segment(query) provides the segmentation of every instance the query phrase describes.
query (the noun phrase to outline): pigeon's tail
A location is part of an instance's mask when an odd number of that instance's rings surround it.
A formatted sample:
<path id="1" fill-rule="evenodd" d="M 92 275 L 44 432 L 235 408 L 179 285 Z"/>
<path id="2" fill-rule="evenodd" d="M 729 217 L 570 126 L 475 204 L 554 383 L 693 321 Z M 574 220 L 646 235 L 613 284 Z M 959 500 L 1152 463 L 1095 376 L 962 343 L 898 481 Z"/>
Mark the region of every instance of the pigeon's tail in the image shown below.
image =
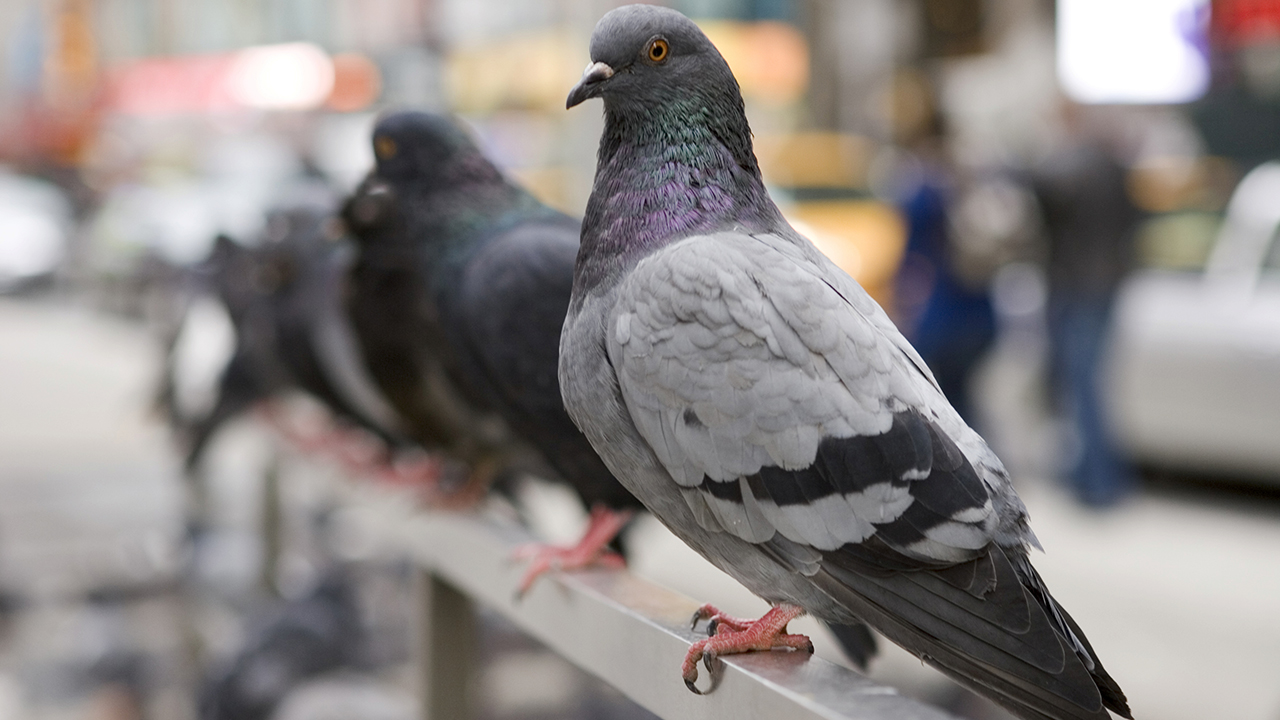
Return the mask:
<path id="1" fill-rule="evenodd" d="M 1127 699 L 1116 681 L 1105 671 L 1082 630 L 1068 613 L 1053 597 L 1025 554 L 1018 554 L 1012 559 L 1021 583 L 1033 596 L 1054 622 L 1059 633 L 1071 642 L 1076 654 L 1085 665 L 1098 688 L 1105 706 L 1125 717 L 1130 717 Z"/>
<path id="2" fill-rule="evenodd" d="M 961 565 L 933 571 L 890 572 L 845 549 L 825 554 L 822 569 L 813 579 L 825 592 L 889 638 L 959 682 L 988 697 L 1026 720 L 1109 720 L 1108 708 L 1126 718 L 1132 718 L 1123 692 L 1101 666 L 1079 627 L 1054 601 L 1021 552 L 993 547 L 986 555 Z"/>
<path id="3" fill-rule="evenodd" d="M 869 627 L 862 623 L 848 624 L 825 623 L 847 658 L 862 671 L 866 671 L 870 662 L 878 653 L 878 648 L 876 639 Z"/>

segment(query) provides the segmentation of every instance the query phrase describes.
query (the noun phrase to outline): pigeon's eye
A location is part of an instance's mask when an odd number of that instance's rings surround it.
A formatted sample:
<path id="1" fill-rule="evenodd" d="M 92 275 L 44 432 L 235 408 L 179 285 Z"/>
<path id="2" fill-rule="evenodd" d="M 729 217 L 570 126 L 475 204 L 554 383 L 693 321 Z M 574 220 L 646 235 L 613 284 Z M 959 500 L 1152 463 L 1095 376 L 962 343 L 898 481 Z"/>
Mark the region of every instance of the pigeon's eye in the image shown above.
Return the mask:
<path id="1" fill-rule="evenodd" d="M 380 136 L 374 139 L 374 148 L 376 156 L 380 159 L 386 160 L 394 156 L 397 151 L 397 145 L 394 140 L 386 136 Z"/>
<path id="2" fill-rule="evenodd" d="M 657 63 L 661 63 L 667 59 L 669 52 L 669 46 L 667 41 L 661 38 L 655 38 L 648 44 L 647 55 L 650 61 Z"/>

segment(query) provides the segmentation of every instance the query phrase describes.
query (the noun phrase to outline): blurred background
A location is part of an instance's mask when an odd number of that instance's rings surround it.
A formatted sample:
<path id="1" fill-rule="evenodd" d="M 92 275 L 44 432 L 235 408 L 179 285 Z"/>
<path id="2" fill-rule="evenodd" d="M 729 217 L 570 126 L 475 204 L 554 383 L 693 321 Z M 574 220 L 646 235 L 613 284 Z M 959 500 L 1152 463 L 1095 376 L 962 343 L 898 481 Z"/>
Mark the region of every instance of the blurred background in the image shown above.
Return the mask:
<path id="1" fill-rule="evenodd" d="M 615 3 L 602 0 L 6 0 L 0 4 L 0 718 L 413 718 L 409 636 L 412 576 L 406 558 L 361 530 L 370 520 L 347 502 L 350 469 L 284 437 L 253 411 L 219 427 L 192 481 L 164 412 L 166 392 L 199 396 L 223 368 L 237 330 L 195 290 L 223 241 L 252 250 L 279 240 L 273 212 L 301 201 L 339 202 L 372 166 L 369 132 L 379 111 L 409 107 L 459 114 L 494 161 L 546 202 L 578 217 L 590 190 L 602 112 L 591 102 L 566 113 L 563 99 L 586 63 L 591 27 Z M 1009 465 L 1048 553 L 1036 565 L 1083 626 L 1140 718 L 1280 720 L 1280 164 L 1280 0 L 688 0 L 669 3 L 700 22 L 740 79 L 766 183 L 789 219 L 878 298 L 933 368 L 949 397 Z M 644 718 L 642 711 L 494 618 L 483 615 L 476 712 L 484 718 Z M 762 604 L 643 518 L 625 538 L 635 572 L 741 615 L 761 612 Z M 870 674 L 970 718 L 1007 718 L 894 648 L 884 648 Z M 521 497 L 537 534 L 570 540 L 586 521 L 572 499 L 535 483 Z M 825 658 L 845 662 L 818 625 L 807 625 Z"/>

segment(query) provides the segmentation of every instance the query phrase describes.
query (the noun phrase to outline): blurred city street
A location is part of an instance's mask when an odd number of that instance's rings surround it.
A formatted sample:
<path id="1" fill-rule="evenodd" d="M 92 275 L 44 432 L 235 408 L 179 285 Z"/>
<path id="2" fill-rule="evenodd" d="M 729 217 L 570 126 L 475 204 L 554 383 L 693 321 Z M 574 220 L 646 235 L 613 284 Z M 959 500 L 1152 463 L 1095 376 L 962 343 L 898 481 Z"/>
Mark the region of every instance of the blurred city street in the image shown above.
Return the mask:
<path id="1" fill-rule="evenodd" d="M 182 610 L 173 599 L 182 527 L 182 497 L 164 432 L 148 408 L 155 354 L 140 329 L 83 312 L 45 304 L 6 300 L 0 308 L 3 415 L 0 454 L 4 458 L 0 528 L 0 586 L 5 590 L 4 697 L 0 704 L 4 717 L 126 717 L 108 706 L 130 700 L 94 694 L 99 681 L 110 693 L 158 673 L 160 707 L 175 700 L 162 692 L 190 681 L 171 672 L 185 667 Z"/>
<path id="2" fill-rule="evenodd" d="M 262 552 L 253 538 L 225 541 L 208 553 L 206 599 L 193 602 L 181 586 L 185 501 L 177 460 L 154 408 L 154 341 L 141 326 L 53 302 L 3 299 L 0 310 L 0 550 L 0 720 L 179 720 L 195 717 L 194 693 L 209 657 L 226 656 L 253 627 L 243 619 L 245 595 L 254 596 Z M 653 717 L 521 635 L 498 617 L 485 616 L 480 643 L 486 658 L 477 701 L 478 717 L 490 720 L 588 719 L 598 717 L 643 720 Z M 360 556 L 366 595 L 384 595 L 362 610 L 385 616 L 389 658 L 375 663 L 375 671 L 336 673 L 293 694 L 271 718 L 405 720 L 416 716 L 411 669 L 404 665 L 408 639 L 407 589 L 378 568 L 378 557 Z M 250 422 L 229 433 L 219 501 L 230 532 L 258 532 L 263 474 L 274 440 L 268 429 Z M 305 495 L 331 478 L 332 469 L 297 458 L 293 472 L 308 475 L 290 490 Z"/>
<path id="3" fill-rule="evenodd" d="M 646 452 L 615 440 L 635 429 L 657 458 L 678 444 L 689 522 L 748 541 L 738 561 L 846 610 L 882 591 L 908 640 L 947 654 L 972 640 L 1004 702 L 1066 703 L 1091 718 L 1124 708 L 1082 648 L 1057 670 L 1039 664 L 1083 630 L 1139 720 L 1280 720 L 1280 0 L 664 0 L 673 14 L 606 0 L 8 0 L 0 3 L 0 720 L 404 720 L 423 716 L 423 559 L 374 532 L 420 512 L 462 512 L 575 549 L 532 554 L 551 569 L 623 554 L 632 574 L 742 617 L 770 608 L 651 518 L 612 473 Z M 638 410 L 607 337 L 560 349 L 572 294 L 636 275 L 632 261 L 671 249 L 694 232 L 781 245 L 779 273 L 746 255 L 698 276 L 701 307 L 644 337 L 658 411 Z M 650 711 L 557 652 L 517 611 L 479 607 L 467 698 L 475 720 L 653 720 Z M 868 676 L 966 720 L 1010 720 L 1011 715 L 883 639 Z M 599 59 L 592 32 L 605 14 L 673 23 L 617 69 Z M 1043 548 L 1028 571 L 1010 548 L 1028 540 L 985 452 L 946 407 L 985 438 L 1007 468 Z M 792 623 L 827 661 L 855 666 L 826 626 L 805 616 Z M 573 388 L 628 404 L 596 435 L 581 418 L 602 411 Z M 633 314 L 567 327 L 631 342 Z M 755 285 L 766 321 L 759 328 L 730 311 Z M 1019 577 L 1019 583 L 975 585 L 987 562 Z M 1072 630 L 1034 580 L 1036 571 L 1080 626 Z M 867 310 L 850 278 L 882 307 L 901 337 Z M 1025 604 L 1042 635 L 1002 615 Z M 654 297 L 690 292 L 663 278 Z M 445 612 L 465 632 L 471 612 Z M 511 561 L 513 590 L 527 566 Z"/>

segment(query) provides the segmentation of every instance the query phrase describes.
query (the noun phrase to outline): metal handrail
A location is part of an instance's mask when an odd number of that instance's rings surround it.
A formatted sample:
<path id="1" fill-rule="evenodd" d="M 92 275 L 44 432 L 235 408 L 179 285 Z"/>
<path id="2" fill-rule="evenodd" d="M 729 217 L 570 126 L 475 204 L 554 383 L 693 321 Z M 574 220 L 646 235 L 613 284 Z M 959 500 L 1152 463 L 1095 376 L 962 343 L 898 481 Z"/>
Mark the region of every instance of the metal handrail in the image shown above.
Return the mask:
<path id="1" fill-rule="evenodd" d="M 398 521 L 388 521 L 388 512 L 369 513 L 379 521 L 372 530 L 409 553 L 421 571 L 420 655 L 418 659 L 424 715 L 429 720 L 458 720 L 467 716 L 467 669 L 475 636 L 472 603 L 480 603 L 503 616 L 573 664 L 594 675 L 656 715 L 670 719 L 699 718 L 771 718 L 841 720 L 949 720 L 953 717 L 849 670 L 804 653 L 788 652 L 753 653 L 728 657 L 714 691 L 700 697 L 687 690 L 678 667 L 690 643 L 703 637 L 688 627 L 697 602 L 623 571 L 601 570 L 547 575 L 520 600 L 513 594 L 522 568 L 510 560 L 513 548 L 532 539 L 520 526 L 473 513 L 403 512 Z"/>

